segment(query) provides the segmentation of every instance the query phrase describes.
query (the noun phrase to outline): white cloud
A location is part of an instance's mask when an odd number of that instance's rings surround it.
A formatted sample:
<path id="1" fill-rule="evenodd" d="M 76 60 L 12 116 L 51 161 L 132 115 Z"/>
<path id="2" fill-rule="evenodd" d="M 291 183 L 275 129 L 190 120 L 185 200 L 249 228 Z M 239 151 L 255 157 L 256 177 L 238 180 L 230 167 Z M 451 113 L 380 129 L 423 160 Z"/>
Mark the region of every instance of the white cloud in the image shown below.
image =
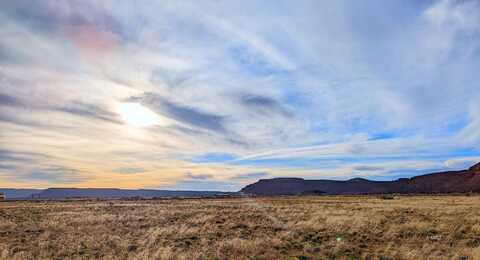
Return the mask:
<path id="1" fill-rule="evenodd" d="M 477 103 L 472 103 L 470 107 L 469 116 L 469 122 L 465 128 L 464 128 L 458 133 L 457 138 L 458 142 L 464 144 L 469 144 L 474 146 L 477 147 L 480 145 L 480 105 Z"/>

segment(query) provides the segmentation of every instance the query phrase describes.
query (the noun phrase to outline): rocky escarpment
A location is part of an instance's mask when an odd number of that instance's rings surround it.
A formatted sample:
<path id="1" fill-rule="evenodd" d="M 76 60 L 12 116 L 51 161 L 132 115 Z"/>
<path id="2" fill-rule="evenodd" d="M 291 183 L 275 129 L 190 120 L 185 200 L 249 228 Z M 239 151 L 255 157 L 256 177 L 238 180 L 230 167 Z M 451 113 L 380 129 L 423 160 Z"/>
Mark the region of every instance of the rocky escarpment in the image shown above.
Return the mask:
<path id="1" fill-rule="evenodd" d="M 470 171 L 473 171 L 480 172 L 480 163 L 477 164 L 469 168 Z"/>
<path id="2" fill-rule="evenodd" d="M 375 181 L 359 178 L 352 179 L 344 181 L 330 180 L 305 180 L 301 178 L 285 178 L 263 179 L 255 183 L 248 185 L 240 191 L 244 193 L 256 195 L 291 195 L 314 194 L 370 194 L 399 193 L 403 194 L 456 193 L 480 192 L 480 162 L 467 170 L 442 172 L 434 173 L 408 178 L 403 178 L 393 181 Z"/>

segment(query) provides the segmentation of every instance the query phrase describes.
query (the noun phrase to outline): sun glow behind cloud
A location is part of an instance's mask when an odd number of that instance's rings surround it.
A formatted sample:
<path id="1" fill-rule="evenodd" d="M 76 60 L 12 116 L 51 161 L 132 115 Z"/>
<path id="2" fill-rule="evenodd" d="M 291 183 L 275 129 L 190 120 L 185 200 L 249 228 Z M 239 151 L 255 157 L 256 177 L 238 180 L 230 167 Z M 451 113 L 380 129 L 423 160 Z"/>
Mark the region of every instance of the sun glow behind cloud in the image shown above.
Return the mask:
<path id="1" fill-rule="evenodd" d="M 118 111 L 124 121 L 128 124 L 132 126 L 139 127 L 147 127 L 155 125 L 161 123 L 160 117 L 149 109 L 139 104 L 135 103 L 126 102 L 119 104 Z"/>

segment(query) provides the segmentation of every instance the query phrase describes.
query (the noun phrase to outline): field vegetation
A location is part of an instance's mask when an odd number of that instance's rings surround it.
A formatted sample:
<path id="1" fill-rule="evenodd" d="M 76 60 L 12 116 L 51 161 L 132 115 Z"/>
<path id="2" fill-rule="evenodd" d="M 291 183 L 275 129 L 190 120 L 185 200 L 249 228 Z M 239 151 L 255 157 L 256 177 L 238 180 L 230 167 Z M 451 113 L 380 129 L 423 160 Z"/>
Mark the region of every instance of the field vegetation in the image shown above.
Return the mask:
<path id="1" fill-rule="evenodd" d="M 0 259 L 89 259 L 93 258 L 116 259 L 480 259 L 480 196 L 398 196 L 391 198 L 372 196 L 313 196 L 305 197 L 209 199 L 82 201 L 44 201 L 0 202 Z"/>

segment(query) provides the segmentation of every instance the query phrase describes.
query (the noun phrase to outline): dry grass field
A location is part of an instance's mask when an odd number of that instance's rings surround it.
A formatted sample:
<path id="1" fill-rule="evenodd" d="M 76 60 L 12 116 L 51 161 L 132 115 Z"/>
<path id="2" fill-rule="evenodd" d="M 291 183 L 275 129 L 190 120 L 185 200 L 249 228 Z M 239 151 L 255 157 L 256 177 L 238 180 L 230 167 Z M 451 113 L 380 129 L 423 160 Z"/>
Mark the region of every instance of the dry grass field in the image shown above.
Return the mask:
<path id="1" fill-rule="evenodd" d="M 314 197 L 160 200 L 142 201 L 80 201 L 58 202 L 0 202 L 0 259 L 88 259 L 93 258 L 116 259 L 480 259 L 480 196 L 406 196 L 388 200 L 373 196 L 324 196 Z"/>

